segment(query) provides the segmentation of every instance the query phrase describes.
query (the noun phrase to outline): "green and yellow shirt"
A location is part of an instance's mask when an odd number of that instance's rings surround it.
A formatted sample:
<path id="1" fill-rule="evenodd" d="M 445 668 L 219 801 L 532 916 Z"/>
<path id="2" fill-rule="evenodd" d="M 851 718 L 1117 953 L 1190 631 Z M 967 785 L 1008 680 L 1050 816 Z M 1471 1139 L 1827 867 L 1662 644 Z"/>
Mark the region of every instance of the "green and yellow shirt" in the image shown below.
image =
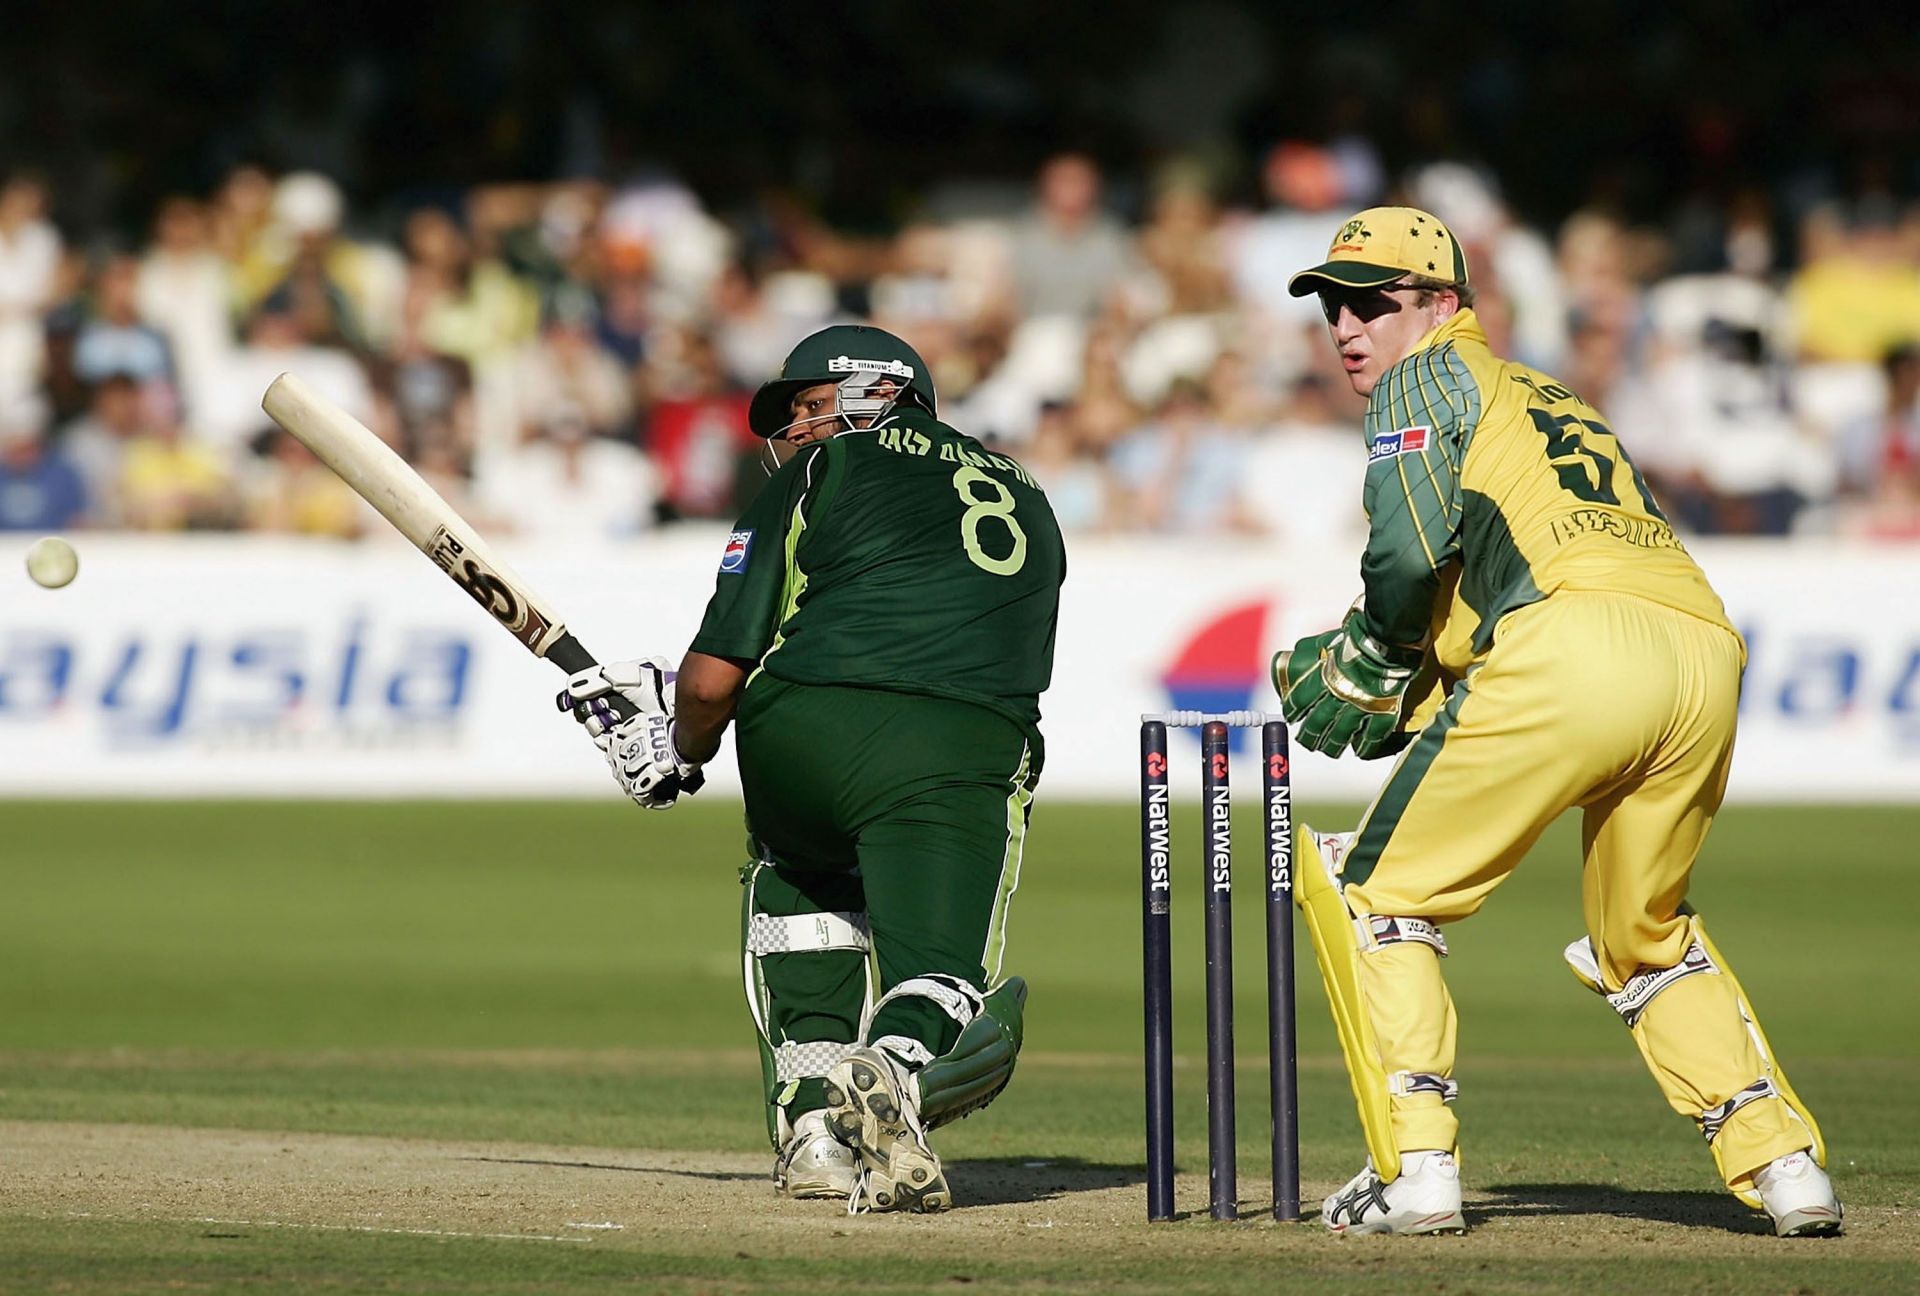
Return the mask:
<path id="1" fill-rule="evenodd" d="M 1671 528 L 1624 449 L 1595 408 L 1543 373 L 1494 356 L 1474 311 L 1464 308 L 1430 332 L 1373 390 L 1366 415 L 1369 461 L 1364 490 L 1371 528 L 1362 566 L 1369 629 L 1386 641 L 1412 645 L 1432 636 L 1431 651 L 1440 669 L 1457 678 L 1491 646 L 1498 621 L 1507 612 L 1567 589 L 1631 594 L 1731 628 L 1721 601 Z"/>

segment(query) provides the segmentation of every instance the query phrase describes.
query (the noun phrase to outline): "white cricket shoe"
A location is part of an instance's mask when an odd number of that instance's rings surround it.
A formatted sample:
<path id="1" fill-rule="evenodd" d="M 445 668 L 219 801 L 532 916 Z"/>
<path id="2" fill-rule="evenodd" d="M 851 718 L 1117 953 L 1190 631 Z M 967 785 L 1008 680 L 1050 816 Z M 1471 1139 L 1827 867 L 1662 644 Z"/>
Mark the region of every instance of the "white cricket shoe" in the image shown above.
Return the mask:
<path id="1" fill-rule="evenodd" d="M 1383 1184 L 1370 1160 L 1367 1166 L 1340 1190 L 1324 1200 L 1321 1221 L 1336 1234 L 1425 1234 L 1466 1232 L 1457 1162 L 1449 1151 L 1419 1151 L 1401 1154 L 1401 1173 L 1391 1184 Z"/>
<path id="2" fill-rule="evenodd" d="M 951 1195 L 939 1159 L 928 1144 L 918 1113 L 918 1092 L 912 1075 L 881 1050 L 861 1047 L 835 1066 L 824 1080 L 828 1102 L 827 1125 L 837 1139 L 855 1149 L 860 1163 L 859 1181 L 849 1197 L 849 1212 L 878 1211 L 936 1212 L 951 1206 Z"/>
<path id="3" fill-rule="evenodd" d="M 832 1198 L 846 1200 L 854 1190 L 860 1174 L 854 1150 L 833 1136 L 824 1109 L 804 1113 L 794 1124 L 793 1132 L 779 1152 L 774 1169 L 774 1186 L 777 1194 L 797 1199 Z"/>
<path id="4" fill-rule="evenodd" d="M 1753 1179 L 1778 1237 L 1835 1236 L 1844 1232 L 1843 1211 L 1827 1175 L 1804 1150 L 1778 1158 L 1754 1173 Z"/>

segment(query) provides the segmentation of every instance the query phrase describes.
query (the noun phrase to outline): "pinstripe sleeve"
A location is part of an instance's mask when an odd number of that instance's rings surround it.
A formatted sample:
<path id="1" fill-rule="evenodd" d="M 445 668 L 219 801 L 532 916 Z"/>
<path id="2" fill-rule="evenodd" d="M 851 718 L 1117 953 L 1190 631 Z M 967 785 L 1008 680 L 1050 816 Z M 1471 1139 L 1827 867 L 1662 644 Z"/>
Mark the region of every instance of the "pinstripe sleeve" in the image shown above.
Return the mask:
<path id="1" fill-rule="evenodd" d="M 1415 353 L 1387 373 L 1371 397 L 1366 419 L 1369 460 L 1363 495 L 1371 526 L 1362 564 L 1367 629 L 1385 642 L 1408 645 L 1424 642 L 1430 624 L 1441 569 L 1458 554 L 1462 506 L 1460 472 L 1467 440 L 1479 418 L 1480 396 L 1472 377 L 1450 344 Z"/>

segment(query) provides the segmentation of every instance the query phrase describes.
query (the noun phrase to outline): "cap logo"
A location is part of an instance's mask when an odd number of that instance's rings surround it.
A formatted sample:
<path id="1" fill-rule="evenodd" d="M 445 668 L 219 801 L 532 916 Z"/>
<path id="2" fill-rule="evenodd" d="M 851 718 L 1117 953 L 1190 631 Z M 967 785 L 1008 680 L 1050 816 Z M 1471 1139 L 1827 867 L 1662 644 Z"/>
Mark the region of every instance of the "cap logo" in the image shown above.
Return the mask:
<path id="1" fill-rule="evenodd" d="M 911 365 L 895 360 L 857 359 L 843 355 L 827 360 L 827 373 L 849 373 L 878 372 L 911 381 L 915 376 L 915 370 Z"/>
<path id="2" fill-rule="evenodd" d="M 1365 240 L 1371 239 L 1371 233 L 1358 218 L 1350 221 L 1340 230 L 1329 253 L 1345 251 L 1365 251 Z"/>

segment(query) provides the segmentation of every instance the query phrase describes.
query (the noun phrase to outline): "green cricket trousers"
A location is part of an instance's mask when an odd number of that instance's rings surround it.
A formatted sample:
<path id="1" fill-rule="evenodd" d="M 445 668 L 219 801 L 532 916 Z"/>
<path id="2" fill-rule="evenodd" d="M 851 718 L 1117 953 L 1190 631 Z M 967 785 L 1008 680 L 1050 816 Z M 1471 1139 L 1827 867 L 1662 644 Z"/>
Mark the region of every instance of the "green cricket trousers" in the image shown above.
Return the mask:
<path id="1" fill-rule="evenodd" d="M 1017 887 L 1028 816 L 1042 761 L 1037 735 L 987 707 L 964 701 L 870 688 L 792 684 L 761 673 L 747 686 L 736 719 L 735 741 L 754 859 L 744 868 L 743 959 L 768 1079 L 770 1132 L 779 1106 L 790 1118 L 824 1105 L 820 1078 L 856 1042 L 886 1041 L 924 1061 L 950 1050 L 960 1027 L 944 997 L 987 992 L 1000 980 L 1010 901 Z M 885 1000 L 867 1023 L 869 997 Z"/>

